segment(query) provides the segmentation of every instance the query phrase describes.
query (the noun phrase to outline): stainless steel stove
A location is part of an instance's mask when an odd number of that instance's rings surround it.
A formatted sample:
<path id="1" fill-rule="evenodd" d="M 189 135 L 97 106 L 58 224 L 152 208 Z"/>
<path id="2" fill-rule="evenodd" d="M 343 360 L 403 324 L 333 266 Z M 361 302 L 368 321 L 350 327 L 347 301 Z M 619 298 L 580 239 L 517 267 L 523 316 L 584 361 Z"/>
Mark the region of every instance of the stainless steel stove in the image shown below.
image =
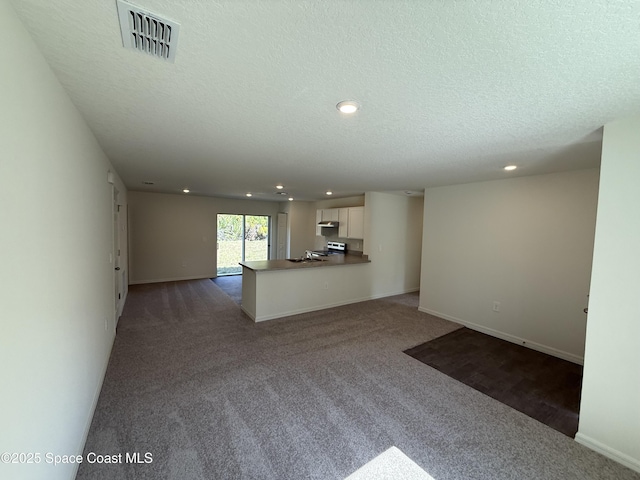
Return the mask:
<path id="1" fill-rule="evenodd" d="M 311 252 L 315 255 L 324 256 L 340 254 L 346 254 L 346 243 L 340 242 L 333 242 L 329 241 L 331 242 L 327 242 L 327 248 L 324 250 L 318 250 Z"/>

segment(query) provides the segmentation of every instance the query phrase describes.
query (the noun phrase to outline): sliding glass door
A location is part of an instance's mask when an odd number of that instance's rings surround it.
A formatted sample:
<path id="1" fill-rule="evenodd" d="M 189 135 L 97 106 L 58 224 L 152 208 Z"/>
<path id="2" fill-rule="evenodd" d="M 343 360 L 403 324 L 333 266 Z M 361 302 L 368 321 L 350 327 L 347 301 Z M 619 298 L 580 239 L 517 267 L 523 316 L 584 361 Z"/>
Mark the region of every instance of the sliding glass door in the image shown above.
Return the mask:
<path id="1" fill-rule="evenodd" d="M 217 276 L 240 274 L 242 269 L 238 263 L 242 261 L 267 260 L 269 256 L 270 225 L 269 216 L 265 216 L 230 214 L 217 214 Z"/>

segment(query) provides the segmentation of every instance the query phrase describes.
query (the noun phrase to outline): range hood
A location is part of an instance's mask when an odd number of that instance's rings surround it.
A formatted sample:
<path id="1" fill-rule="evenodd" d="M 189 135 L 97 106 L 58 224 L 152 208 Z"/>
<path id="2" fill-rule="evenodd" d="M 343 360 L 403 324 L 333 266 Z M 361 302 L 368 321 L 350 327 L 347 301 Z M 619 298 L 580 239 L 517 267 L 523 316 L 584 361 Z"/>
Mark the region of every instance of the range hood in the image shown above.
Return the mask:
<path id="1" fill-rule="evenodd" d="M 322 221 L 317 224 L 317 225 L 321 227 L 328 228 L 337 228 L 339 224 L 337 221 Z"/>

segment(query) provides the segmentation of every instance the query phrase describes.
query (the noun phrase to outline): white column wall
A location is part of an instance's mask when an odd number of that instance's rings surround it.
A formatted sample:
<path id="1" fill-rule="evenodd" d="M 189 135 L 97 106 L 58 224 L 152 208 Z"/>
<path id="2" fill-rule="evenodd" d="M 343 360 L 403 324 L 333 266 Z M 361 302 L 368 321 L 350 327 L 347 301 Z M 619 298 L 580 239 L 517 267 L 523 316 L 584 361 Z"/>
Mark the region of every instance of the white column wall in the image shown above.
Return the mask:
<path id="1" fill-rule="evenodd" d="M 579 431 L 576 440 L 640 472 L 640 117 L 608 123 L 604 129 L 601 172 L 586 342 L 585 365 L 580 413 Z"/>
<path id="2" fill-rule="evenodd" d="M 299 257 L 303 255 L 306 250 L 313 249 L 315 244 L 316 207 L 314 202 L 293 201 L 286 204 L 283 210 L 288 213 L 288 231 L 290 243 L 289 244 L 289 257 Z"/>
<path id="3" fill-rule="evenodd" d="M 371 275 L 370 286 L 372 299 L 420 290 L 420 278 L 423 201 L 421 197 L 416 197 L 368 191 L 365 195 L 365 226 L 364 253 L 368 255 L 371 261 Z"/>

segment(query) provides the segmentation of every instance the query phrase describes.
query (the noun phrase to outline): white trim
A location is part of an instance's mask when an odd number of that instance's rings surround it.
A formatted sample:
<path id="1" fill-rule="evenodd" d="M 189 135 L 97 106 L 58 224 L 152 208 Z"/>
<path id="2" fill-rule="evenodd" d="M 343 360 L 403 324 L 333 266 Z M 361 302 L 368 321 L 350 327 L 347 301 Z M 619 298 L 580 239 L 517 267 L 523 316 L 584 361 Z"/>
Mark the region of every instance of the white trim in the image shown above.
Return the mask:
<path id="1" fill-rule="evenodd" d="M 156 283 L 168 282 L 190 280 L 207 279 L 211 279 L 216 277 L 215 273 L 210 275 L 204 275 L 181 277 L 177 277 L 158 279 L 154 279 L 131 281 L 129 283 L 129 285 Z"/>
<path id="2" fill-rule="evenodd" d="M 640 472 L 640 460 L 634 458 L 628 455 L 610 447 L 588 436 L 578 432 L 575 437 L 575 441 L 631 469 L 637 472 Z"/>
<path id="3" fill-rule="evenodd" d="M 76 451 L 78 455 L 82 455 L 84 451 L 97 405 L 106 374 L 113 345 L 115 341 L 115 332 L 112 332 L 111 343 L 108 354 L 107 354 L 103 365 L 103 369 L 101 377 L 93 396 L 90 412 L 85 422 L 84 432 L 79 447 Z M 70 478 L 76 478 L 80 464 L 79 462 L 75 464 L 73 474 Z"/>
<path id="4" fill-rule="evenodd" d="M 583 357 L 519 337 L 470 322 L 439 312 L 438 312 L 421 307 L 417 307 L 419 311 L 450 321 L 461 324 L 471 329 L 523 346 L 578 364 L 584 365 L 584 357 Z"/>
<path id="5" fill-rule="evenodd" d="M 255 322 L 260 322 L 285 317 L 332 308 L 355 303 L 358 303 L 373 299 L 374 298 L 359 298 L 357 299 L 352 299 L 340 302 L 309 307 L 287 311 L 274 314 L 255 317 L 251 315 L 241 307 L 243 311 L 249 315 Z"/>
<path id="6" fill-rule="evenodd" d="M 320 305 L 288 311 L 270 315 L 261 316 L 257 317 L 250 313 L 241 306 L 242 311 L 250 317 L 255 322 L 259 322 L 301 314 L 316 311 L 357 303 L 404 294 L 419 291 L 419 287 L 414 289 L 410 289 L 403 292 L 383 294 L 347 300 L 340 302 Z"/>
<path id="7" fill-rule="evenodd" d="M 123 296 L 120 300 L 116 314 L 116 326 L 123 312 L 127 297 L 128 293 L 128 288 L 126 288 L 125 290 L 124 288 Z"/>

